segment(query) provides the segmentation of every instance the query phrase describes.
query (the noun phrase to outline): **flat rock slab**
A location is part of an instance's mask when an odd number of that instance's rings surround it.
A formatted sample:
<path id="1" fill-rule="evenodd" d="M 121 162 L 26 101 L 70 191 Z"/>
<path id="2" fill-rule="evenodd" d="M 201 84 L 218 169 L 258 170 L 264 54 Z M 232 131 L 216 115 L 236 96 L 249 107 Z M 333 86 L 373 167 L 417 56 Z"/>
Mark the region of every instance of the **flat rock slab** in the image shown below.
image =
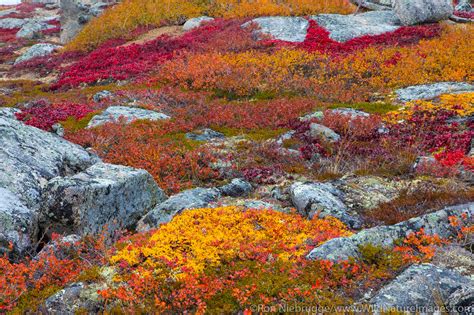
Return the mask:
<path id="1" fill-rule="evenodd" d="M 379 311 L 388 310 L 395 308 L 406 309 L 414 307 L 429 307 L 434 308 L 442 303 L 446 305 L 449 301 L 452 294 L 461 288 L 474 287 L 474 282 L 455 271 L 438 267 L 432 264 L 422 264 L 411 266 L 398 276 L 390 283 L 384 287 L 371 299 L 370 303 L 376 307 Z"/>
<path id="2" fill-rule="evenodd" d="M 32 46 L 24 53 L 19 57 L 15 60 L 15 64 L 16 64 L 30 60 L 34 58 L 47 56 L 51 54 L 56 50 L 61 48 L 62 46 L 45 43 L 41 43 Z"/>
<path id="3" fill-rule="evenodd" d="M 221 133 L 208 128 L 205 128 L 205 129 L 190 133 L 186 133 L 186 138 L 197 141 L 211 141 L 217 139 L 224 139 L 225 135 Z"/>
<path id="4" fill-rule="evenodd" d="M 197 188 L 188 190 L 172 196 L 167 200 L 163 202 L 151 211 L 139 222 L 138 230 L 143 231 L 158 227 L 160 224 L 169 222 L 176 215 L 180 213 L 184 210 L 208 207 L 207 206 L 212 202 L 216 201 L 221 195 L 220 189 L 212 188 L 207 189 L 205 188 Z"/>
<path id="5" fill-rule="evenodd" d="M 354 5 L 359 6 L 359 5 L 364 8 L 371 10 L 391 10 L 392 2 L 392 0 L 350 0 Z"/>
<path id="6" fill-rule="evenodd" d="M 58 176 L 66 176 L 75 174 L 84 170 L 99 161 L 98 157 L 92 155 L 81 147 L 52 134 L 24 124 L 14 119 L 7 118 L 0 115 L 0 187 L 8 189 L 14 194 L 18 196 L 25 206 L 33 210 L 38 209 L 41 198 L 42 190 L 47 184 L 48 180 Z"/>
<path id="7" fill-rule="evenodd" d="M 408 102 L 418 100 L 428 100 L 433 99 L 441 95 L 446 94 L 459 94 L 463 93 L 474 92 L 474 85 L 466 82 L 439 82 L 437 83 L 427 84 L 412 86 L 396 90 L 397 100 L 401 102 Z"/>
<path id="8" fill-rule="evenodd" d="M 364 230 L 349 237 L 331 239 L 320 246 L 312 250 L 307 257 L 309 259 L 324 259 L 333 261 L 346 260 L 352 257 L 359 257 L 359 245 L 372 244 L 377 246 L 392 247 L 395 241 L 406 237 L 410 233 L 417 232 L 423 227 L 426 233 L 430 235 L 436 234 L 442 238 L 447 238 L 452 236 L 453 231 L 449 223 L 449 216 L 459 216 L 463 213 L 466 213 L 470 221 L 474 221 L 474 203 L 467 204 L 446 208 L 442 210 L 419 217 L 390 226 L 380 226 Z"/>
<path id="9" fill-rule="evenodd" d="M 101 233 L 104 227 L 111 233 L 125 229 L 133 228 L 140 218 L 166 199 L 164 192 L 160 189 L 147 171 L 124 166 L 101 163 L 97 163 L 85 171 L 70 177 L 58 177 L 50 180 L 45 190 L 41 213 L 40 225 L 52 232 L 84 235 Z"/>
<path id="10" fill-rule="evenodd" d="M 388 32 L 392 32 L 396 30 L 401 26 L 400 21 L 393 11 L 373 11 L 365 13 L 347 15 L 331 14 L 323 14 L 310 17 L 317 22 L 319 26 L 323 27 L 330 32 L 329 38 L 339 42 L 345 42 L 355 38 L 367 35 L 379 35 Z"/>
<path id="11" fill-rule="evenodd" d="M 136 120 L 149 120 L 154 121 L 166 119 L 170 118 L 169 116 L 155 111 L 132 107 L 122 106 L 113 106 L 108 108 L 100 114 L 93 117 L 89 123 L 87 127 L 88 128 L 96 127 L 107 123 L 119 121 L 121 118 L 125 120 L 126 124 Z"/>
<path id="12" fill-rule="evenodd" d="M 277 16 L 273 17 L 262 17 L 254 19 L 242 25 L 242 27 L 247 27 L 254 23 L 260 28 L 256 33 L 270 35 L 275 39 L 290 42 L 302 42 L 305 40 L 309 26 L 309 22 L 305 18 L 299 17 L 284 17 Z"/>

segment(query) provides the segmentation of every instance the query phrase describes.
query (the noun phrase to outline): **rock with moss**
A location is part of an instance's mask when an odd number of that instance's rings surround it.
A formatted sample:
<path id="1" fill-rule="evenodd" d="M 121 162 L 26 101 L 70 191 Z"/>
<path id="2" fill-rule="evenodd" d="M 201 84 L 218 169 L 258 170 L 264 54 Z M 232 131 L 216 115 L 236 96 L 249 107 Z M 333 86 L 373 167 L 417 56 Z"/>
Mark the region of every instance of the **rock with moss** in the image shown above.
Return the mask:
<path id="1" fill-rule="evenodd" d="M 130 123 L 136 120 L 146 120 L 155 121 L 162 120 L 171 118 L 167 115 L 154 111 L 135 107 L 119 106 L 110 106 L 105 111 L 100 114 L 93 117 L 90 121 L 87 127 L 88 128 L 96 127 L 107 123 L 116 122 L 122 119 L 127 123 Z"/>
<path id="2" fill-rule="evenodd" d="M 449 216 L 459 216 L 465 213 L 470 222 L 474 222 L 474 203 L 460 205 L 446 208 L 442 210 L 419 217 L 390 226 L 380 226 L 364 230 L 349 237 L 336 238 L 328 241 L 311 251 L 307 256 L 308 259 L 327 259 L 333 261 L 345 260 L 353 257 L 360 258 L 360 246 L 370 243 L 377 246 L 388 247 L 392 247 L 396 241 L 403 239 L 411 233 L 417 232 L 423 227 L 426 234 L 432 235 L 436 234 L 442 238 L 449 238 L 456 234 L 449 222 Z"/>
<path id="3" fill-rule="evenodd" d="M 425 23 L 431 23 L 446 20 L 453 14 L 454 9 L 452 0 L 393 0 L 393 7 L 396 14 L 401 21 L 403 25 L 413 25 Z"/>
<path id="4" fill-rule="evenodd" d="M 52 296 L 45 300 L 44 307 L 48 314 L 59 314 L 72 315 L 83 312 L 91 314 L 95 313 L 96 314 L 103 310 L 103 306 L 96 291 L 107 288 L 102 285 L 96 284 L 89 284 L 82 282 L 77 282 L 69 285 Z"/>
<path id="5" fill-rule="evenodd" d="M 331 184 L 325 183 L 318 183 L 308 182 L 304 183 L 300 182 L 296 182 L 290 186 L 289 190 L 291 201 L 299 213 L 311 219 L 316 215 L 322 217 L 331 216 L 341 220 L 343 222 L 354 228 L 359 228 L 361 225 L 361 220 L 358 216 L 349 214 L 347 206 L 342 201 L 344 197 L 342 192 Z"/>
<path id="6" fill-rule="evenodd" d="M 302 42 L 305 40 L 309 26 L 309 23 L 307 19 L 300 17 L 291 17 L 275 16 L 273 17 L 260 17 L 252 20 L 242 25 L 243 28 L 248 27 L 252 25 L 256 25 L 258 27 L 257 34 L 263 34 L 271 36 L 275 39 L 290 42 Z"/>
<path id="7" fill-rule="evenodd" d="M 94 234 L 101 233 L 105 227 L 110 232 L 134 228 L 139 219 L 158 204 L 165 200 L 166 196 L 147 171 L 124 166 L 113 165 L 104 163 L 97 163 L 86 170 L 70 177 L 58 177 L 50 180 L 43 194 L 40 225 L 49 231 L 60 233 Z"/>
<path id="8" fill-rule="evenodd" d="M 389 311 L 395 309 L 410 309 L 414 312 L 420 311 L 424 308 L 432 308 L 433 310 L 440 305 L 446 305 L 450 300 L 451 295 L 460 289 L 473 288 L 474 282 L 458 273 L 449 269 L 440 268 L 431 264 L 422 264 L 418 265 L 413 265 L 407 269 L 387 285 L 382 288 L 369 302 L 379 311 Z"/>
<path id="9" fill-rule="evenodd" d="M 378 35 L 397 30 L 401 26 L 400 21 L 393 11 L 373 11 L 364 13 L 347 15 L 333 14 L 322 14 L 310 17 L 317 22 L 319 26 L 324 27 L 329 33 L 329 37 L 334 40 L 340 42 L 345 42 L 362 36 L 371 35 Z"/>
<path id="10" fill-rule="evenodd" d="M 446 94 L 456 94 L 472 92 L 474 91 L 474 85 L 466 82 L 438 82 L 436 83 L 426 84 L 411 86 L 399 89 L 395 91 L 397 96 L 397 100 L 401 102 L 408 102 L 418 100 L 428 100 L 433 99 L 441 95 Z"/>
<path id="11" fill-rule="evenodd" d="M 88 152 L 81 147 L 45 131 L 26 125 L 17 120 L 0 116 L 0 161 L 0 187 L 7 189 L 17 196 L 24 205 L 34 211 L 38 210 L 42 199 L 43 188 L 47 185 L 48 181 L 55 177 L 73 175 L 86 169 L 99 161 L 97 157 Z"/>

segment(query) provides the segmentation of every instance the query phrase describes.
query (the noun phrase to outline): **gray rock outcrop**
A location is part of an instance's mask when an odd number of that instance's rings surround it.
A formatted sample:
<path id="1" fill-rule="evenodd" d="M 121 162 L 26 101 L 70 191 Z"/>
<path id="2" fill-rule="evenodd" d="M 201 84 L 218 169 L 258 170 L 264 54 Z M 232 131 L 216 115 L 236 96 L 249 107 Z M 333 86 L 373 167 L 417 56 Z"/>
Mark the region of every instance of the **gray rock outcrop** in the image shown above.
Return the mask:
<path id="1" fill-rule="evenodd" d="M 401 102 L 407 102 L 417 100 L 428 100 L 433 99 L 443 94 L 457 94 L 470 92 L 474 91 L 474 85 L 466 82 L 439 82 L 435 83 L 427 84 L 411 86 L 404 88 L 396 90 L 397 100 Z"/>
<path id="2" fill-rule="evenodd" d="M 225 138 L 225 135 L 221 133 L 208 128 L 205 128 L 205 129 L 197 131 L 197 132 L 188 133 L 186 134 L 186 138 L 197 141 L 209 141 L 217 139 L 221 139 Z"/>
<path id="3" fill-rule="evenodd" d="M 439 211 L 405 221 L 392 226 L 380 226 L 364 230 L 349 237 L 338 238 L 332 239 L 311 251 L 306 258 L 311 259 L 325 259 L 335 261 L 348 259 L 351 257 L 359 257 L 359 246 L 366 244 L 372 244 L 378 246 L 391 247 L 396 240 L 405 238 L 408 234 L 419 231 L 422 227 L 428 235 L 436 234 L 443 238 L 447 238 L 453 235 L 453 230 L 449 223 L 448 217 L 454 215 L 458 216 L 465 212 L 468 216 L 469 220 L 473 221 L 474 211 L 474 203 L 470 203 L 463 205 L 449 207 Z"/>
<path id="4" fill-rule="evenodd" d="M 288 17 L 277 16 L 273 17 L 260 17 L 252 20 L 242 25 L 242 27 L 247 27 L 253 24 L 255 24 L 260 28 L 257 30 L 257 34 L 264 34 L 272 36 L 275 39 L 290 42 L 302 42 L 305 40 L 309 26 L 309 22 L 305 18 L 299 17 Z"/>
<path id="5" fill-rule="evenodd" d="M 15 60 L 15 64 L 17 64 L 30 60 L 34 58 L 47 56 L 51 54 L 56 50 L 62 47 L 60 46 L 47 43 L 39 43 L 41 44 L 36 44 L 30 47 L 28 50 Z"/>
<path id="6" fill-rule="evenodd" d="M 203 23 L 213 21 L 214 19 L 214 18 L 206 16 L 202 16 L 200 17 L 192 18 L 186 21 L 183 26 L 183 30 L 187 31 L 200 27 Z"/>
<path id="7" fill-rule="evenodd" d="M 329 38 L 339 42 L 344 42 L 359 37 L 367 35 L 377 35 L 397 30 L 400 26 L 400 21 L 393 11 L 372 11 L 364 13 L 347 15 L 331 14 L 323 14 L 310 17 L 317 22 L 319 26 L 323 27 L 330 32 Z"/>
<path id="8" fill-rule="evenodd" d="M 454 12 L 453 4 L 452 0 L 393 0 L 393 7 L 396 14 L 404 26 L 405 25 L 413 25 L 425 23 L 432 23 L 448 19 Z"/>
<path id="9" fill-rule="evenodd" d="M 382 288 L 369 302 L 381 311 L 389 311 L 397 308 L 406 310 L 413 308 L 412 312 L 416 313 L 421 311 L 424 308 L 431 308 L 434 310 L 437 306 L 446 305 L 449 301 L 452 294 L 461 289 L 473 288 L 474 282 L 458 273 L 452 270 L 440 268 L 431 264 L 422 264 L 418 265 L 412 265 L 387 285 Z"/>
<path id="10" fill-rule="evenodd" d="M 166 199 L 164 192 L 158 187 L 150 174 L 146 171 L 123 166 L 101 163 L 97 163 L 86 170 L 71 177 L 58 177 L 50 180 L 44 192 L 41 213 L 40 225 L 46 230 L 63 234 L 77 234 L 81 235 L 101 233 L 105 226 L 108 233 L 128 229 L 133 229 L 140 218 L 157 205 Z"/>
<path id="11" fill-rule="evenodd" d="M 0 256 L 10 251 L 9 247 L 10 243 L 14 245 L 14 250 L 20 254 L 28 250 L 32 244 L 31 242 L 36 232 L 35 224 L 36 218 L 35 214 L 20 201 L 17 196 L 12 193 L 8 190 L 0 187 Z"/>
<path id="12" fill-rule="evenodd" d="M 249 194 L 252 190 L 253 189 L 251 184 L 243 179 L 238 178 L 234 179 L 230 182 L 230 183 L 219 188 L 220 191 L 223 196 L 238 197 L 245 196 Z"/>
<path id="13" fill-rule="evenodd" d="M 120 118 L 124 119 L 126 123 L 129 123 L 136 120 L 149 120 L 154 121 L 166 119 L 171 118 L 167 115 L 154 111 L 140 108 L 123 106 L 111 106 L 104 111 L 100 114 L 93 117 L 89 123 L 87 127 L 88 128 L 96 127 L 107 123 L 119 121 Z"/>
<path id="14" fill-rule="evenodd" d="M 331 184 L 323 183 L 315 183 L 309 182 L 305 183 L 297 182 L 290 186 L 289 192 L 292 203 L 300 214 L 311 219 L 317 214 L 321 217 L 331 216 L 341 220 L 343 222 L 354 228 L 360 227 L 361 221 L 359 217 L 349 214 L 348 209 L 342 200 L 343 198 L 343 193 Z"/>
<path id="15" fill-rule="evenodd" d="M 338 142 L 341 138 L 341 136 L 331 129 L 323 125 L 315 123 L 311 123 L 309 133 L 312 138 L 320 138 L 325 141 L 332 142 Z"/>

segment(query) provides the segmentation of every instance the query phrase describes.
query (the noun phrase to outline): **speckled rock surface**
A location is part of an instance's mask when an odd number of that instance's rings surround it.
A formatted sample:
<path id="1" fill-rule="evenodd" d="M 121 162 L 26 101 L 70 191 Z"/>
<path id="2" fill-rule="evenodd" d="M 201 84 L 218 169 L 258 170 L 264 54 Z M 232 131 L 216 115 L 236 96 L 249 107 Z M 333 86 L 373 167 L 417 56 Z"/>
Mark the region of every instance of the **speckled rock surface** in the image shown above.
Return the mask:
<path id="1" fill-rule="evenodd" d="M 401 308 L 420 307 L 432 307 L 434 308 L 442 303 L 446 303 L 452 293 L 461 288 L 474 286 L 474 282 L 458 273 L 448 269 L 440 268 L 431 264 L 422 264 L 418 265 L 413 265 L 407 269 L 395 279 L 383 288 L 371 299 L 371 303 L 381 310 L 393 308 L 397 307 Z"/>
<path id="2" fill-rule="evenodd" d="M 31 241 L 36 231 L 36 217 L 32 210 L 25 207 L 18 197 L 6 189 L 0 187 L 0 256 L 10 251 L 9 250 L 9 244 L 12 243 L 15 250 L 20 254 L 24 253 L 32 245 Z"/>
<path id="3" fill-rule="evenodd" d="M 461 82 L 440 82 L 436 83 L 428 84 L 412 86 L 396 90 L 397 100 L 401 102 L 407 102 L 417 100 L 426 100 L 433 99 L 443 94 L 462 93 L 470 92 L 474 91 L 474 85 L 469 83 Z"/>
<path id="4" fill-rule="evenodd" d="M 140 220 L 137 228 L 141 231 L 148 230 L 159 226 L 160 224 L 169 222 L 174 216 L 180 213 L 184 210 L 188 209 L 203 208 L 208 206 L 212 202 L 217 200 L 221 195 L 220 191 L 215 188 L 197 188 L 193 189 L 187 190 L 172 196 L 168 199 L 160 204 L 156 207 Z"/>
<path id="5" fill-rule="evenodd" d="M 292 203 L 299 213 L 311 219 L 319 212 L 320 217 L 332 216 L 339 219 L 355 229 L 361 226 L 361 221 L 359 217 L 351 215 L 347 212 L 347 207 L 343 202 L 343 193 L 331 184 L 306 182 L 307 183 L 296 182 L 290 186 L 289 191 Z"/>
<path id="6" fill-rule="evenodd" d="M 311 259 L 326 259 L 334 261 L 343 260 L 353 257 L 358 257 L 359 253 L 359 246 L 370 243 L 374 245 L 387 246 L 393 246 L 393 242 L 398 239 L 405 238 L 409 233 L 416 232 L 423 228 L 427 234 L 437 234 L 442 238 L 451 237 L 453 232 L 449 223 L 448 217 L 454 215 L 467 214 L 470 221 L 474 221 L 474 203 L 467 204 L 446 208 L 442 210 L 390 226 L 380 226 L 364 230 L 349 237 L 332 239 L 311 251 L 306 258 Z"/>
<path id="7" fill-rule="evenodd" d="M 325 141 L 334 142 L 338 142 L 341 138 L 341 136 L 331 129 L 323 125 L 315 123 L 311 123 L 309 133 L 311 137 L 316 138 L 321 138 Z"/>
<path id="8" fill-rule="evenodd" d="M 61 46 L 47 43 L 41 43 L 32 46 L 23 54 L 15 60 L 15 64 L 16 64 L 30 60 L 34 58 L 47 56 L 54 52 L 57 49 L 61 48 Z"/>
<path id="9" fill-rule="evenodd" d="M 377 35 L 397 30 L 400 26 L 400 22 L 399 20 L 393 11 L 372 11 L 363 13 L 350 15 L 328 14 L 323 14 L 310 17 L 317 22 L 321 26 L 328 30 L 330 34 L 329 37 L 334 40 L 340 42 L 345 42 L 352 39 L 366 35 Z"/>
<path id="10" fill-rule="evenodd" d="M 108 232 L 112 233 L 119 230 L 133 228 L 140 218 L 157 205 L 166 199 L 164 192 L 160 189 L 147 171 L 124 166 L 101 163 L 97 163 L 85 171 L 70 177 L 58 177 L 49 181 L 44 193 L 44 200 L 42 204 L 40 225 L 49 231 L 60 233 L 93 234 L 102 232 L 103 228 L 107 226 Z"/>
<path id="11" fill-rule="evenodd" d="M 435 22 L 448 19 L 452 15 L 454 10 L 453 5 L 453 1 L 449 0 L 393 0 L 393 7 L 395 12 L 403 25 L 413 25 L 425 23 Z"/>
<path id="12" fill-rule="evenodd" d="M 123 106 L 111 106 L 113 107 L 108 107 L 105 111 L 98 115 L 94 116 L 88 124 L 87 128 L 90 128 L 102 125 L 111 122 L 115 122 L 122 118 L 128 123 L 129 123 L 135 120 L 149 120 L 154 121 L 158 120 L 169 119 L 170 117 L 164 114 L 155 111 L 138 108 Z"/>
<path id="13" fill-rule="evenodd" d="M 8 189 L 19 198 L 24 205 L 34 211 L 38 210 L 41 199 L 42 189 L 46 186 L 48 181 L 54 177 L 72 175 L 82 171 L 99 161 L 99 159 L 80 147 L 52 134 L 24 124 L 16 120 L 0 116 L 0 162 L 0 187 Z"/>
<path id="14" fill-rule="evenodd" d="M 242 27 L 247 27 L 254 23 L 260 28 L 257 33 L 269 35 L 273 37 L 274 39 L 291 42 L 302 42 L 305 40 L 309 26 L 309 22 L 305 18 L 299 17 L 289 17 L 276 16 L 272 17 L 260 17 L 252 20 L 242 25 Z"/>

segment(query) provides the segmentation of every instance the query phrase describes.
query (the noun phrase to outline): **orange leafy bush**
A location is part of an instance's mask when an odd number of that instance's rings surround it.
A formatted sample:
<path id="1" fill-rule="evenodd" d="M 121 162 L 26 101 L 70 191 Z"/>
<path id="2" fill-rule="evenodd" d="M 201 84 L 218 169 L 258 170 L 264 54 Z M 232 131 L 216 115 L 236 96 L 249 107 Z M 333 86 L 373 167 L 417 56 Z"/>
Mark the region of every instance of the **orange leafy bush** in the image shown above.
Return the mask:
<path id="1" fill-rule="evenodd" d="M 371 47 L 342 56 L 334 56 L 317 52 L 310 53 L 303 50 L 282 49 L 271 54 L 259 51 L 249 51 L 241 53 L 206 53 L 202 54 L 190 53 L 180 58 L 169 61 L 163 66 L 157 80 L 191 89 L 216 90 L 225 91 L 242 96 L 248 96 L 260 92 L 293 93 L 308 95 L 316 95 L 324 100 L 339 101 L 366 101 L 374 92 L 386 92 L 392 88 L 438 81 L 474 81 L 474 75 L 471 70 L 474 66 L 473 59 L 462 57 L 471 55 L 474 51 L 471 43 L 474 39 L 474 26 L 466 26 L 470 31 L 455 27 L 445 26 L 439 38 L 424 40 L 415 45 L 407 47 Z"/>

